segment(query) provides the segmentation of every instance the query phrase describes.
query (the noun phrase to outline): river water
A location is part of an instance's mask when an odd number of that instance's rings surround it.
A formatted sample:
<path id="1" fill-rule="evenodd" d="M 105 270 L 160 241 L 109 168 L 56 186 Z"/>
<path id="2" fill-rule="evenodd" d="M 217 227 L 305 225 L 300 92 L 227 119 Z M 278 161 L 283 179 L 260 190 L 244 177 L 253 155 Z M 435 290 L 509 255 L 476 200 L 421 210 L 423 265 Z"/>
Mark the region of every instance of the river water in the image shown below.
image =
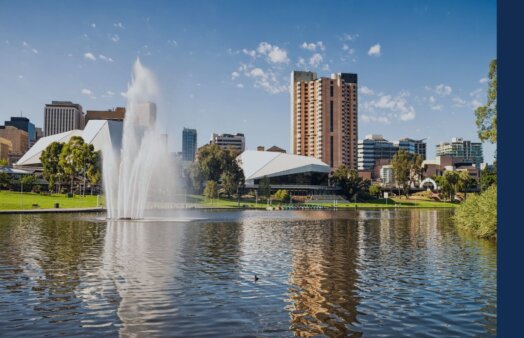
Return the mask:
<path id="1" fill-rule="evenodd" d="M 142 221 L 112 222 L 97 214 L 0 215 L 0 336 L 56 336 L 195 337 L 287 337 L 291 336 L 366 337 L 495 337 L 497 324 L 496 285 L 496 242 L 479 239 L 456 230 L 451 223 L 452 210 L 399 209 L 393 210 L 308 211 L 187 211 Z"/>

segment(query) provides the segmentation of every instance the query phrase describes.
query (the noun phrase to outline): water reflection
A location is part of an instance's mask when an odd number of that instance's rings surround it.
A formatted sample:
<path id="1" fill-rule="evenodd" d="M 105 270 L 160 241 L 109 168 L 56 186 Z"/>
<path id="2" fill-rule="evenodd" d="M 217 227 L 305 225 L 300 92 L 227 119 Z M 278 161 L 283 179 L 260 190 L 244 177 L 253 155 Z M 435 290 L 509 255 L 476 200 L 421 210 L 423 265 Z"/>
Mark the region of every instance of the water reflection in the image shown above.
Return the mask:
<path id="1" fill-rule="evenodd" d="M 91 215 L 0 216 L 0 325 L 3 334 L 10 336 L 80 335 L 85 336 L 276 336 L 372 336 L 394 337 L 403 336 L 472 336 L 487 337 L 496 335 L 496 243 L 489 241 L 481 241 L 466 233 L 458 232 L 450 223 L 450 212 L 445 210 L 358 210 L 343 212 L 322 211 L 273 213 L 255 211 L 187 214 L 208 220 L 187 221 L 111 222 L 98 221 Z"/>

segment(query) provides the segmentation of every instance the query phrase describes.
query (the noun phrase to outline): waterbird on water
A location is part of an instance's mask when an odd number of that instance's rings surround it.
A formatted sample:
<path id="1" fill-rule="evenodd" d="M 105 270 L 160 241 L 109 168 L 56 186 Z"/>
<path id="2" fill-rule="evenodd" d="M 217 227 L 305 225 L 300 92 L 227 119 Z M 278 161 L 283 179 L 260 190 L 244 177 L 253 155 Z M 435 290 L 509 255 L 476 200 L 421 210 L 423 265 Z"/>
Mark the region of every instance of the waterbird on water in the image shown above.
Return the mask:
<path id="1" fill-rule="evenodd" d="M 259 279 L 255 273 L 254 280 L 255 282 L 259 280 Z"/>

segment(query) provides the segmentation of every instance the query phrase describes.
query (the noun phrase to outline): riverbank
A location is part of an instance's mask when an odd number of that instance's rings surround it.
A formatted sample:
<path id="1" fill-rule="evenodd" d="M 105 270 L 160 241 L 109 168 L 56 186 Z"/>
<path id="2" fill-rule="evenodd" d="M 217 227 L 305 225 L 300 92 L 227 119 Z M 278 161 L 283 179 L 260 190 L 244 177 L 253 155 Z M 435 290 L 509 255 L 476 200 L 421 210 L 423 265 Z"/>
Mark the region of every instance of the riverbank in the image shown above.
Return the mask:
<path id="1" fill-rule="evenodd" d="M 94 195 L 88 195 L 84 196 L 76 195 L 69 197 L 64 194 L 52 194 L 48 195 L 25 192 L 23 193 L 11 191 L 0 191 L 0 211 L 15 211 L 20 210 L 40 212 L 49 209 L 53 210 L 68 209 L 89 209 L 98 208 L 104 205 L 104 200 L 103 196 L 98 197 Z M 58 204 L 59 208 L 55 208 L 55 204 Z"/>

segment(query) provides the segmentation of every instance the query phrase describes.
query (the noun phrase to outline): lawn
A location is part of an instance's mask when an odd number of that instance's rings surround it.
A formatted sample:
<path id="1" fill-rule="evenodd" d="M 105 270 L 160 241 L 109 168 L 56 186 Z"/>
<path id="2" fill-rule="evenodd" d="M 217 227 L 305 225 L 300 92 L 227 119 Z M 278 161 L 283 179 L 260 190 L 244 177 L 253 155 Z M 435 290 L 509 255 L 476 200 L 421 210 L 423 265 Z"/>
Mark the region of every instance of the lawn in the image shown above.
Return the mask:
<path id="1" fill-rule="evenodd" d="M 14 210 L 37 209 L 47 209 L 54 208 L 54 203 L 59 203 L 59 208 L 91 208 L 97 206 L 97 196 L 87 195 L 84 197 L 76 195 L 72 198 L 68 198 L 67 195 L 61 194 L 46 195 L 31 193 L 24 193 L 9 191 L 0 191 L 0 210 Z M 103 205 L 104 200 L 102 195 L 99 200 L 101 205 Z M 37 205 L 39 206 L 33 206 L 33 204 Z"/>

